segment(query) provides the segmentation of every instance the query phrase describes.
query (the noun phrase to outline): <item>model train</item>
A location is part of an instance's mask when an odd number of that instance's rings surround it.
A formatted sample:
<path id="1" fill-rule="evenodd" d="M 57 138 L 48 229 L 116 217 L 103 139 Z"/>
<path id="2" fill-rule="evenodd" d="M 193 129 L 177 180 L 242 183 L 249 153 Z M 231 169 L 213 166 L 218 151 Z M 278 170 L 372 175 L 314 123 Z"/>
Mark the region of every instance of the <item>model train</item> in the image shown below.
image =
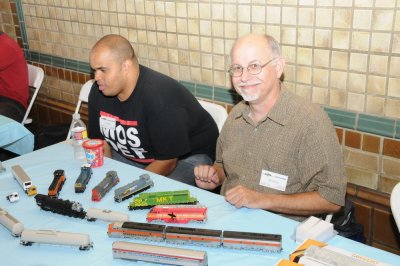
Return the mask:
<path id="1" fill-rule="evenodd" d="M 39 207 L 44 210 L 49 211 L 67 216 L 73 217 L 80 218 L 82 219 L 86 217 L 86 213 L 83 208 L 81 204 L 81 203 L 73 201 L 66 200 L 55 198 L 49 197 L 51 196 L 41 194 L 37 194 L 35 197 L 36 202 Z"/>
<path id="2" fill-rule="evenodd" d="M 122 221 L 128 221 L 129 219 L 129 215 L 124 213 L 117 212 L 109 210 L 100 209 L 94 208 L 89 208 L 87 211 L 86 215 L 86 219 L 89 221 L 94 221 L 98 219 L 109 222 Z"/>
<path id="3" fill-rule="evenodd" d="M 60 169 L 56 170 L 55 170 L 53 174 L 53 180 L 48 189 L 48 194 L 50 197 L 54 197 L 57 198 L 66 180 L 65 174 L 64 170 Z"/>
<path id="4" fill-rule="evenodd" d="M 115 190 L 114 193 L 115 194 L 114 198 L 116 202 L 120 202 L 133 196 L 150 188 L 155 185 L 148 174 L 144 174 L 139 177 L 139 179 L 132 182 Z"/>
<path id="5" fill-rule="evenodd" d="M 91 178 L 92 174 L 92 170 L 90 164 L 83 164 L 81 167 L 81 171 L 75 183 L 74 189 L 75 187 L 75 193 L 82 193 L 86 190 L 86 186 Z"/>
<path id="6" fill-rule="evenodd" d="M 106 176 L 98 185 L 93 188 L 92 193 L 92 200 L 95 201 L 99 201 L 104 197 L 106 193 L 112 189 L 119 181 L 119 178 L 116 171 L 107 171 Z"/>
<path id="7" fill-rule="evenodd" d="M 0 209 L 0 223 L 10 231 L 12 236 L 19 237 L 24 229 L 24 227 L 22 223 L 20 222 L 5 210 L 1 208 Z"/>
<path id="8" fill-rule="evenodd" d="M 78 246 L 80 250 L 88 250 L 94 246 L 90 239 L 90 236 L 86 234 L 76 233 L 63 232 L 51 230 L 24 230 L 21 235 L 20 244 L 26 246 L 30 246 L 34 243 L 47 244 L 59 245 L 63 245 Z"/>
<path id="9" fill-rule="evenodd" d="M 129 210 L 143 209 L 147 209 L 159 205 L 184 204 L 194 204 L 198 203 L 197 198 L 190 196 L 189 190 L 179 190 L 177 191 L 154 192 L 152 193 L 142 193 L 135 197 L 128 206 Z"/>
<path id="10" fill-rule="evenodd" d="M 207 207 L 202 205 L 157 205 L 150 210 L 147 215 L 147 222 L 158 221 L 163 221 L 167 223 L 187 223 L 191 221 L 204 222 L 207 218 Z"/>
<path id="11" fill-rule="evenodd" d="M 208 265 L 207 253 L 204 251 L 198 251 L 194 250 L 161 246 L 144 244 L 133 243 L 129 242 L 121 241 L 117 241 L 112 244 L 113 257 L 117 258 L 142 261 L 146 261 L 156 263 L 179 265 L 184 265 L 203 266 Z"/>
<path id="12" fill-rule="evenodd" d="M 18 182 L 21 186 L 26 194 L 28 194 L 28 196 L 32 196 L 37 194 L 37 190 L 36 186 L 33 185 L 31 179 L 26 173 L 20 165 L 13 165 L 15 166 L 11 166 L 11 171 L 13 176 Z"/>
<path id="13" fill-rule="evenodd" d="M 280 252 L 282 249 L 282 235 L 260 233 L 228 231 L 180 227 L 172 227 L 168 226 L 142 223 L 128 222 L 113 222 L 108 227 L 108 235 L 111 237 L 123 237 L 143 239 L 155 241 L 164 241 L 179 244 L 185 244 L 189 243 L 205 245 L 215 247 L 224 247 L 234 249 L 248 249 L 272 252 Z"/>

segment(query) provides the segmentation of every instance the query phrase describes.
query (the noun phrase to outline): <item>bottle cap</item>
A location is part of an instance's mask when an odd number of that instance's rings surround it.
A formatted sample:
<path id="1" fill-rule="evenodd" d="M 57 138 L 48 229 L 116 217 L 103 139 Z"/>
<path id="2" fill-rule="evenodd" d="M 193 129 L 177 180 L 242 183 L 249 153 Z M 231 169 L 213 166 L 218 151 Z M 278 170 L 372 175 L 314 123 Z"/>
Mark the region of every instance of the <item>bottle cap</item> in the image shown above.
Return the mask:
<path id="1" fill-rule="evenodd" d="M 73 115 L 73 119 L 80 119 L 80 114 L 78 113 L 74 113 Z"/>

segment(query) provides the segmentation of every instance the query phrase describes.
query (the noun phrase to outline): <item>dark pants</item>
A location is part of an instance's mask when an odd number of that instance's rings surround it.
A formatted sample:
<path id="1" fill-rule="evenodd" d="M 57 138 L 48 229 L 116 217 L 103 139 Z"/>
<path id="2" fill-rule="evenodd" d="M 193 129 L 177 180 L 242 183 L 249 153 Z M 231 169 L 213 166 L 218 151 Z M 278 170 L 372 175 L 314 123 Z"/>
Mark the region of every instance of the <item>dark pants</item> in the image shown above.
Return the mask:
<path id="1" fill-rule="evenodd" d="M 201 164 L 207 164 L 211 165 L 213 162 L 209 156 L 205 154 L 196 154 L 179 160 L 176 167 L 171 174 L 166 177 L 194 186 L 196 186 L 195 184 L 194 167 Z M 140 164 L 130 160 L 124 157 L 118 153 L 112 150 L 112 155 L 113 159 L 135 166 L 139 168 L 144 169 L 147 165 Z"/>
<path id="2" fill-rule="evenodd" d="M 23 105 L 16 101 L 3 96 L 0 96 L 0 114 L 15 120 L 18 122 L 22 122 L 23 118 L 25 114 L 26 110 Z"/>

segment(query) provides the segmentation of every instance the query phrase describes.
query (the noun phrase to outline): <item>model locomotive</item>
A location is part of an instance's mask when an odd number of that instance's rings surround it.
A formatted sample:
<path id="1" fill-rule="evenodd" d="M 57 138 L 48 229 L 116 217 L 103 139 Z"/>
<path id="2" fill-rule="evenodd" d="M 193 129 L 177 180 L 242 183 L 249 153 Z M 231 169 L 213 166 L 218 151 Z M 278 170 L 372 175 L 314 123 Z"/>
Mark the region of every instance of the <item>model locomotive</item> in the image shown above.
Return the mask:
<path id="1" fill-rule="evenodd" d="M 1 208 L 0 209 L 0 223 L 10 231 L 12 236 L 19 237 L 24 229 L 24 227 L 22 223 L 20 222 L 5 210 Z"/>
<path id="2" fill-rule="evenodd" d="M 75 190 L 75 193 L 82 193 L 86 190 L 86 186 L 88 183 L 92 175 L 92 170 L 90 164 L 85 164 L 81 166 L 81 170 L 80 174 L 77 179 L 74 186 Z"/>
<path id="3" fill-rule="evenodd" d="M 114 222 L 109 225 L 108 230 L 108 235 L 111 237 L 126 237 L 150 240 L 155 241 L 164 241 L 179 244 L 184 244 L 188 243 L 199 244 L 215 247 L 223 247 L 235 249 L 247 249 L 272 252 L 280 252 L 282 248 L 282 235 L 259 233 L 215 230 L 192 228 L 173 227 L 167 226 L 142 223 L 128 222 Z"/>
<path id="4" fill-rule="evenodd" d="M 66 180 L 65 174 L 64 170 L 60 169 L 59 170 L 55 170 L 53 174 L 53 180 L 48 189 L 48 194 L 50 197 L 54 197 L 57 198 Z"/>
<path id="5" fill-rule="evenodd" d="M 92 200 L 95 201 L 99 201 L 104 197 L 106 193 L 112 189 L 119 181 L 119 178 L 116 171 L 107 171 L 106 176 L 97 186 L 93 188 L 92 193 Z"/>
<path id="6" fill-rule="evenodd" d="M 198 203 L 197 198 L 190 196 L 189 190 L 180 190 L 178 191 L 155 192 L 151 193 L 142 193 L 133 199 L 128 206 L 129 210 L 143 209 L 147 209 L 159 205 L 184 204 L 194 204 Z"/>
<path id="7" fill-rule="evenodd" d="M 81 204 L 78 202 L 60 199 L 41 194 L 37 194 L 35 197 L 36 202 L 39 207 L 44 210 L 49 211 L 67 216 L 73 217 L 80 218 L 82 219 L 86 217 L 86 213 L 83 208 Z"/>
<path id="8" fill-rule="evenodd" d="M 191 221 L 204 222 L 207 218 L 207 207 L 202 205 L 157 205 L 150 210 L 147 215 L 147 222 L 158 221 L 163 221 L 167 223 L 187 223 Z"/>
<path id="9" fill-rule="evenodd" d="M 114 198 L 116 202 L 120 202 L 133 196 L 150 188 L 155 185 L 148 174 L 144 174 L 139 177 L 139 179 L 132 182 L 115 190 L 114 193 L 115 194 Z"/>

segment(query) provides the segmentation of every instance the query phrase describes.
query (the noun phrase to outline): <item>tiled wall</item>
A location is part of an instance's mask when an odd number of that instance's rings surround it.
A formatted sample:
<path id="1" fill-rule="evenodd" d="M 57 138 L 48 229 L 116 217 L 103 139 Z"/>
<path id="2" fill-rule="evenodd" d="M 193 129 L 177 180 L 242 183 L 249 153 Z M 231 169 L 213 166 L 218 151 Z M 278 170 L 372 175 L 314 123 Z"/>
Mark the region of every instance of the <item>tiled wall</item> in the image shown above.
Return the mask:
<path id="1" fill-rule="evenodd" d="M 343 148 L 349 182 L 359 188 L 369 189 L 387 197 L 394 185 L 400 181 L 400 0 L 232 0 L 218 1 L 84 0 L 20 0 L 10 1 L 0 0 L 0 24 L 2 29 L 16 38 L 25 51 L 27 60 L 44 68 L 46 75 L 34 112 L 38 118 L 52 119 L 57 123 L 69 118 L 77 99 L 81 84 L 90 78 L 90 67 L 88 63 L 88 54 L 92 46 L 101 36 L 111 33 L 121 34 L 132 42 L 141 63 L 180 80 L 195 96 L 220 103 L 229 109 L 239 98 L 232 90 L 228 73 L 230 48 L 237 37 L 249 32 L 271 34 L 280 41 L 287 62 L 285 72 L 285 86 L 295 93 L 323 106 L 335 125 Z M 367 210 L 371 217 L 374 211 Z M 374 240 L 373 232 L 368 236 Z M 389 207 L 386 200 L 383 206 Z"/>

